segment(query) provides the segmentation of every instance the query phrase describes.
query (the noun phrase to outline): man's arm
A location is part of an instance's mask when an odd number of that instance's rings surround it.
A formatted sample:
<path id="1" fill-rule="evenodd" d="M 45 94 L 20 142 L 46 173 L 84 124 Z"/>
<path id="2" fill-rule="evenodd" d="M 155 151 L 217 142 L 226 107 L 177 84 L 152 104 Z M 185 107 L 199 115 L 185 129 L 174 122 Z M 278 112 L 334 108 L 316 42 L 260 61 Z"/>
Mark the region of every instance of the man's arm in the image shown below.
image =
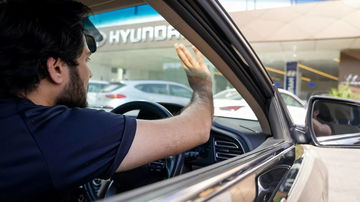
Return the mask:
<path id="1" fill-rule="evenodd" d="M 210 72 L 205 64 L 199 51 L 195 48 L 193 48 L 196 56 L 196 60 L 191 54 L 183 45 L 175 45 L 176 51 L 182 63 L 188 78 L 190 86 L 193 90 L 192 102 L 184 109 L 180 115 L 166 119 L 156 120 L 137 120 L 137 128 L 133 142 L 128 153 L 117 170 L 117 172 L 131 169 L 151 162 L 160 159 L 186 151 L 196 146 L 204 143 L 208 141 L 212 122 L 213 109 L 212 84 Z"/>
<path id="2" fill-rule="evenodd" d="M 324 123 L 320 123 L 319 121 L 314 118 L 312 120 L 313 124 L 313 128 L 315 132 L 316 136 L 328 136 L 332 134 L 332 130 L 331 130 L 330 126 Z"/>

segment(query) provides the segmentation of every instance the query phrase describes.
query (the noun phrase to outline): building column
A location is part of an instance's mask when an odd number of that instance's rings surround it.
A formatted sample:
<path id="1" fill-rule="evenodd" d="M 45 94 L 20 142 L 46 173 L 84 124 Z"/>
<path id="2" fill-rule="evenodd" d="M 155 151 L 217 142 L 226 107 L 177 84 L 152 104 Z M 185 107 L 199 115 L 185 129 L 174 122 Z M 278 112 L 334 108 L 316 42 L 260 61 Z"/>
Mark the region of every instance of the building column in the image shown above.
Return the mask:
<path id="1" fill-rule="evenodd" d="M 356 49 L 348 49 L 350 50 L 345 50 L 341 51 L 340 55 L 339 74 L 339 85 L 343 85 L 347 83 L 349 84 L 353 92 L 357 94 L 360 94 L 360 50 Z"/>

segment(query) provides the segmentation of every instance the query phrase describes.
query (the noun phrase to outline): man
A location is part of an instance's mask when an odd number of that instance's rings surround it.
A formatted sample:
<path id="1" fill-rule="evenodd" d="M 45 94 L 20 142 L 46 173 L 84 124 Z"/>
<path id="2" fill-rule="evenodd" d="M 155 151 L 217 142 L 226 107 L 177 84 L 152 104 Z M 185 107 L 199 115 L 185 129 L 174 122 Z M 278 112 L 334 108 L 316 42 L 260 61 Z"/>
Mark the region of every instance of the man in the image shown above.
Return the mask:
<path id="1" fill-rule="evenodd" d="M 317 136 L 327 136 L 331 135 L 333 130 L 329 124 L 331 123 L 333 119 L 330 113 L 328 106 L 323 103 L 319 102 L 321 103 L 316 103 L 314 106 L 312 121 L 313 128 L 316 135 Z"/>
<path id="2" fill-rule="evenodd" d="M 84 108 L 86 104 L 86 90 L 91 73 L 87 65 L 91 53 L 86 43 L 84 31 L 81 21 L 88 12 L 88 8 L 78 2 L 57 0 L 29 1 L 12 0 L 0 3 L 0 123 L 1 130 L 0 139 L 0 201 L 17 200 L 37 201 L 42 200 L 52 201 L 59 199 L 71 189 L 94 178 L 108 178 L 115 172 L 125 171 L 171 155 L 177 154 L 208 141 L 213 112 L 211 77 L 199 51 L 194 47 L 196 60 L 183 45 L 176 45 L 176 51 L 183 64 L 190 85 L 194 92 L 191 103 L 178 116 L 160 120 L 136 120 L 129 117 Z"/>

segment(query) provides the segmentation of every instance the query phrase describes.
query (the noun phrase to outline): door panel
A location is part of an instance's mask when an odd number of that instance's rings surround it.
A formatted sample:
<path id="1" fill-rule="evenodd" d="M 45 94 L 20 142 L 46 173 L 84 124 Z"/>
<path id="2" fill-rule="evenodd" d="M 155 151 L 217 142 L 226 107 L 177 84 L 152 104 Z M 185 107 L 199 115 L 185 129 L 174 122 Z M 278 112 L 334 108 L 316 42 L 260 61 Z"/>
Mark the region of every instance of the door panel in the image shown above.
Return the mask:
<path id="1" fill-rule="evenodd" d="M 258 190 L 258 177 L 266 173 L 273 172 L 275 168 L 289 168 L 293 161 L 295 156 L 294 147 L 287 143 L 280 141 L 272 140 L 268 140 L 267 143 L 273 146 L 262 148 L 244 155 L 240 156 L 205 167 L 177 177 L 124 193 L 118 195 L 106 201 L 147 201 L 151 200 L 162 201 L 180 201 L 197 200 L 201 201 L 210 200 L 214 200 L 218 197 L 230 197 L 233 202 L 236 199 L 251 200 L 259 196 L 262 197 L 266 196 L 254 190 Z M 282 169 L 275 175 L 279 182 L 271 186 L 266 195 L 269 198 L 273 197 L 281 181 L 289 169 Z M 246 190 L 250 190 L 250 193 L 246 193 L 240 190 L 247 184 Z M 228 191 L 228 196 L 220 195 Z M 259 201 L 263 201 L 263 198 L 259 198 Z"/>

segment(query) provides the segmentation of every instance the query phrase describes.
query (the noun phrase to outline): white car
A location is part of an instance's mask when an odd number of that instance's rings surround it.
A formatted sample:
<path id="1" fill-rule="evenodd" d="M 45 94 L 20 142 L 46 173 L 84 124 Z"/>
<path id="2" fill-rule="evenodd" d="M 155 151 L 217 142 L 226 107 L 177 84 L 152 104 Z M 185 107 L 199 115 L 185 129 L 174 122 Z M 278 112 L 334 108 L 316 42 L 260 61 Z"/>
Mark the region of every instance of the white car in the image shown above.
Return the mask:
<path id="1" fill-rule="evenodd" d="M 214 115 L 216 116 L 225 117 L 238 118 L 252 120 L 257 120 L 257 118 L 248 104 L 237 91 L 233 88 L 218 92 L 214 97 Z M 299 98 L 295 95 L 290 92 L 283 89 L 278 89 L 283 99 L 286 104 L 294 123 L 298 125 L 304 126 L 305 122 L 306 110 L 304 101 Z"/>
<path id="2" fill-rule="evenodd" d="M 90 80 L 88 86 L 87 98 L 87 102 L 89 107 L 94 107 L 96 104 L 97 94 L 105 87 L 110 83 L 106 81 L 94 80 Z"/>
<path id="3" fill-rule="evenodd" d="M 189 87 L 175 82 L 154 80 L 133 80 L 131 81 L 126 81 L 115 83 L 111 83 L 107 86 L 99 93 L 97 95 L 95 106 L 96 108 L 113 109 L 122 104 L 132 101 L 140 101 L 138 100 L 151 101 L 161 103 L 173 103 L 178 104 L 184 106 L 188 104 L 192 95 L 192 91 Z"/>

